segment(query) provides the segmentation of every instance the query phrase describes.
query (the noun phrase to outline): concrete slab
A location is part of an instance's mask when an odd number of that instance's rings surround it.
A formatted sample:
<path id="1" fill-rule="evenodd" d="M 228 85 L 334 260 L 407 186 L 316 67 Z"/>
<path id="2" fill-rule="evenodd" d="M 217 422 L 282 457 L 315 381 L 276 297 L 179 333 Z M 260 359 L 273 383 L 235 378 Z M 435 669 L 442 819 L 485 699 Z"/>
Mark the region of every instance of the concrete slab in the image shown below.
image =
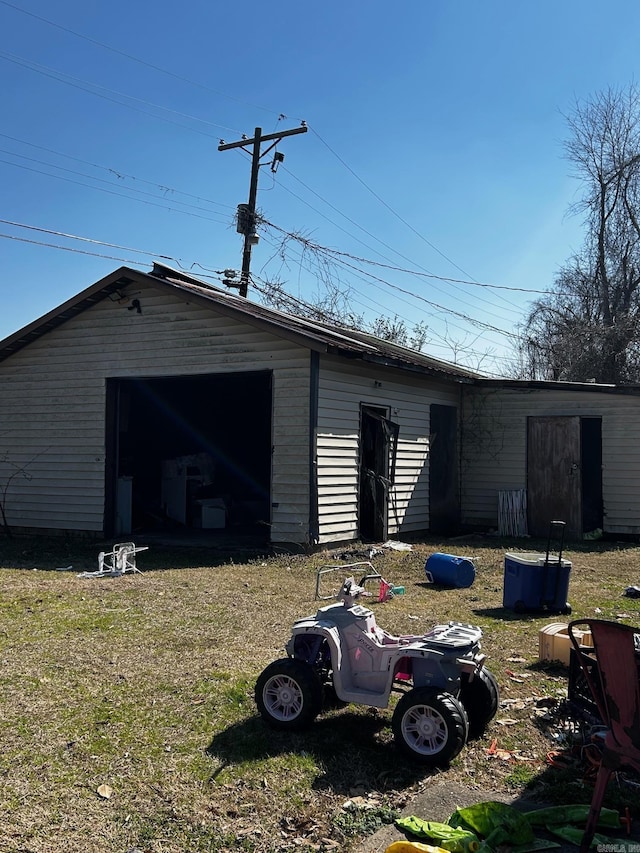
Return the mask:
<path id="1" fill-rule="evenodd" d="M 479 789 L 471 784 L 467 786 L 459 783 L 451 783 L 436 777 L 402 810 L 402 816 L 414 815 L 425 820 L 445 822 L 457 807 L 465 807 L 481 802 L 493 801 L 509 803 L 524 811 L 543 808 L 546 804 L 515 796 L 510 796 L 504 793 Z M 388 825 L 383 827 L 355 848 L 353 853 L 383 853 L 392 842 L 408 839 L 394 825 Z M 609 853 L 640 853 L 640 824 L 635 820 L 629 837 L 620 834 L 620 848 Z M 577 853 L 578 847 L 568 844 L 562 844 L 560 848 L 554 848 L 553 853 Z M 603 831 L 608 836 L 613 834 L 608 831 Z"/>

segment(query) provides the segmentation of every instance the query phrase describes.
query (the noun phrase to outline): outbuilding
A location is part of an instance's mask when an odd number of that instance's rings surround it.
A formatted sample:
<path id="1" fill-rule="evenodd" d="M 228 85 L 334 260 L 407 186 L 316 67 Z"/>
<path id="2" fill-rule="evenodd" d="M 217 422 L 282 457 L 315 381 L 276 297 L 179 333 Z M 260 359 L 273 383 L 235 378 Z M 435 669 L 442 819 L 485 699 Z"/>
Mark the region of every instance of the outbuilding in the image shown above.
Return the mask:
<path id="1" fill-rule="evenodd" d="M 489 529 L 507 534 L 545 536 L 551 520 L 564 520 L 569 538 L 606 535 L 640 536 L 640 388 L 577 383 L 497 380 L 363 333 L 275 311 L 158 263 L 148 274 L 124 266 L 0 343 L 0 524 L 17 532 L 81 533 L 98 538 L 127 539 L 155 533 L 214 539 L 228 533 L 264 543 L 312 547 L 358 540 L 370 542 Z"/>
<path id="2" fill-rule="evenodd" d="M 380 541 L 429 531 L 447 533 L 460 528 L 460 414 L 464 389 L 473 385 L 479 374 L 361 333 L 280 313 L 157 263 L 149 274 L 123 266 L 48 314 L 0 342 L 0 488 L 5 524 L 17 532 L 80 532 L 97 537 L 129 538 L 153 531 L 214 536 L 224 530 L 263 538 L 267 542 L 312 546 L 356 540 Z"/>
<path id="3" fill-rule="evenodd" d="M 483 379 L 464 395 L 462 455 L 462 517 L 468 526 L 481 529 L 497 526 L 500 532 L 514 530 L 545 538 L 551 520 L 564 520 L 569 539 L 598 538 L 602 535 L 640 537 L 640 387 L 568 382 L 537 382 Z"/>

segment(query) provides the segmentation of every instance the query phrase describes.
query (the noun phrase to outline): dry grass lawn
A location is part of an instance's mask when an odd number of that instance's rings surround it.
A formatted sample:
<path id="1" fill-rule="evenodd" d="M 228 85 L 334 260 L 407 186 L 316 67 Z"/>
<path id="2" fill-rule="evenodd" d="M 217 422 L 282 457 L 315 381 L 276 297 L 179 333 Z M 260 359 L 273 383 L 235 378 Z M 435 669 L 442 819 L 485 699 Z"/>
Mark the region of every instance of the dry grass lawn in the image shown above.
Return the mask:
<path id="1" fill-rule="evenodd" d="M 0 633 L 2 698 L 0 705 L 0 849 L 25 853 L 106 853 L 136 849 L 150 853 L 235 850 L 268 851 L 347 849 L 434 778 L 432 772 L 407 764 L 391 742 L 390 713 L 352 706 L 322 715 L 308 733 L 274 734 L 257 717 L 253 697 L 254 680 L 265 665 L 281 656 L 293 620 L 315 612 L 314 587 L 318 567 L 342 562 L 334 555 L 282 556 L 219 564 L 207 550 L 150 550 L 137 557 L 143 573 L 108 579 L 80 579 L 75 572 L 95 568 L 97 545 L 0 538 Z M 481 625 L 484 631 L 483 649 L 501 688 L 502 706 L 483 738 L 469 744 L 445 773 L 478 790 L 532 791 L 542 797 L 589 801 L 590 790 L 575 773 L 568 777 L 545 762 L 557 728 L 535 718 L 537 700 L 564 696 L 568 678 L 564 668 L 538 662 L 538 634 L 543 625 L 567 619 L 553 614 L 517 615 L 502 608 L 504 552 L 508 550 L 544 550 L 543 543 L 477 538 L 454 542 L 424 542 L 405 553 L 390 551 L 374 559 L 375 569 L 407 592 L 386 603 L 371 603 L 380 625 L 397 633 L 419 633 L 449 618 Z M 640 582 L 640 547 L 600 543 L 566 550 L 572 566 L 569 596 L 574 616 L 598 615 L 640 625 L 640 601 L 623 596 L 626 586 Z M 478 571 L 474 585 L 460 591 L 426 584 L 423 564 L 434 550 L 473 556 Z M 486 753 L 494 738 L 499 748 L 516 753 L 499 759 Z M 349 800 L 371 807 L 344 811 L 343 805 Z M 74 571 L 53 571 L 72 564 Z"/>

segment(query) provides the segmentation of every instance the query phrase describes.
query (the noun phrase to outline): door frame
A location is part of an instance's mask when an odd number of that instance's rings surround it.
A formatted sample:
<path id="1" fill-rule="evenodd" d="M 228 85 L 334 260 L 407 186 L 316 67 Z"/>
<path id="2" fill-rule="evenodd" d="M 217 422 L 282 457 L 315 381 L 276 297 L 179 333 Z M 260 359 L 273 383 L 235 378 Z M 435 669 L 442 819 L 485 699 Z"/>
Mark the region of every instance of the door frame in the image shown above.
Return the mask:
<path id="1" fill-rule="evenodd" d="M 399 427 L 387 417 L 389 411 L 389 407 L 360 403 L 360 416 L 358 466 L 358 497 L 357 512 L 359 537 L 366 541 L 385 541 L 388 537 L 388 529 L 390 493 L 395 477 L 395 472 Z M 373 440 L 373 446 L 367 447 L 369 440 Z"/>
<path id="2" fill-rule="evenodd" d="M 527 499 L 529 532 L 535 536 L 545 536 L 549 532 L 543 528 L 540 516 L 544 506 L 549 520 L 562 520 L 567 522 L 566 532 L 568 537 L 581 538 L 585 532 L 585 521 L 590 529 L 602 528 L 603 520 L 602 487 L 602 416 L 561 415 L 527 416 L 526 451 Z M 543 426 L 547 426 L 546 447 L 549 454 L 544 469 L 536 465 L 532 455 L 535 451 L 533 429 Z M 557 443 L 568 438 L 572 439 L 571 444 L 562 445 Z M 540 488 L 539 492 L 532 489 L 532 479 Z M 545 440 L 544 434 L 539 431 L 537 440 Z M 552 433 L 554 422 L 557 426 L 556 435 Z"/>
<path id="3" fill-rule="evenodd" d="M 429 414 L 430 419 L 429 464 L 429 529 L 431 533 L 449 535 L 457 533 L 460 528 L 461 509 L 459 473 L 459 411 L 456 405 L 431 403 Z"/>

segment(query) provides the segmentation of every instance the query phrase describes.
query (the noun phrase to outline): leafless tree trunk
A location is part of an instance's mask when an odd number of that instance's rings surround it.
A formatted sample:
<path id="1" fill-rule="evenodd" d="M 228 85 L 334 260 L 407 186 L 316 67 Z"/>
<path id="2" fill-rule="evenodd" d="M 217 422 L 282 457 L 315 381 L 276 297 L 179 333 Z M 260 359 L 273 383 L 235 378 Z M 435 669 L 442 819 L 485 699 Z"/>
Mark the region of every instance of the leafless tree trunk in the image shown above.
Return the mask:
<path id="1" fill-rule="evenodd" d="M 567 262 L 557 275 L 554 294 L 534 303 L 523 327 L 521 350 L 524 372 L 528 377 L 619 383 L 640 381 L 640 224 L 640 90 L 632 84 L 626 91 L 607 90 L 585 103 L 578 103 L 568 121 L 570 137 L 566 145 L 566 154 L 583 186 L 583 196 L 571 212 L 584 214 L 586 234 L 583 250 Z"/>

